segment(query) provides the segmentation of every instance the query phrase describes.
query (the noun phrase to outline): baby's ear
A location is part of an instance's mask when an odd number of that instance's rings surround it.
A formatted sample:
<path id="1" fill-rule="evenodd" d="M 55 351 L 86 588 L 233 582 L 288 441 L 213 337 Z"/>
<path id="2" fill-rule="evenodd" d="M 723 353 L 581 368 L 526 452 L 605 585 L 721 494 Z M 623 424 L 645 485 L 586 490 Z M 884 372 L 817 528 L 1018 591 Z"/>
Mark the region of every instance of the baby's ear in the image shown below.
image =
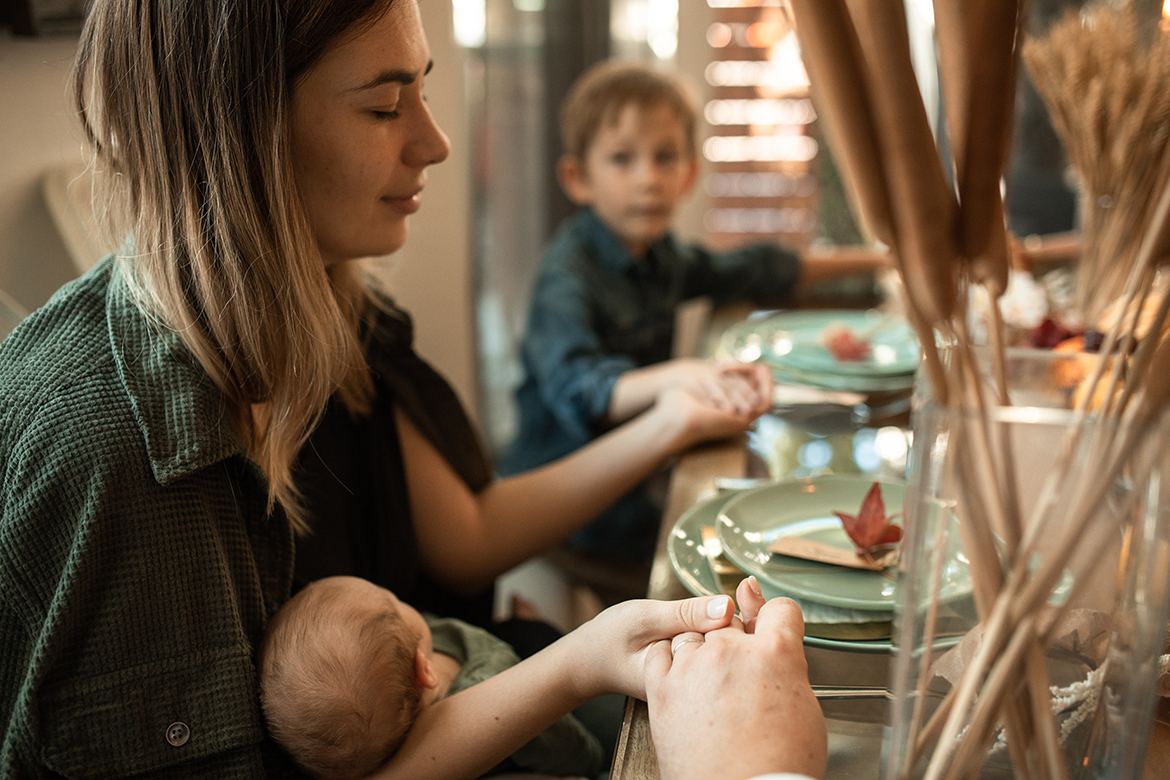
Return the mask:
<path id="1" fill-rule="evenodd" d="M 567 197 L 577 206 L 586 206 L 592 204 L 592 193 L 583 161 L 572 155 L 566 154 L 559 159 L 557 166 L 557 177 L 560 184 Z"/>
<path id="2" fill-rule="evenodd" d="M 415 671 L 415 681 L 417 686 L 422 689 L 432 689 L 438 687 L 439 679 L 437 674 L 427 655 L 426 655 L 421 648 L 416 650 L 414 659 Z"/>

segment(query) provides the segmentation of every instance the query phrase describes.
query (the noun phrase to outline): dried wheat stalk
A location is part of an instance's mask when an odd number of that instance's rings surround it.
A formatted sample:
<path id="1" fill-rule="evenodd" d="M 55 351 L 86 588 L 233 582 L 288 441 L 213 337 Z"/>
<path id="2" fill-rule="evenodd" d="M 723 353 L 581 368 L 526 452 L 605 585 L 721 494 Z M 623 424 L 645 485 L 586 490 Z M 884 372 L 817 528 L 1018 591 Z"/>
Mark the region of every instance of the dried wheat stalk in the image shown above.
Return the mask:
<path id="1" fill-rule="evenodd" d="M 961 55 L 944 57 L 946 93 L 966 103 L 948 112 L 956 126 L 959 203 L 938 187 L 938 165 L 910 70 L 902 4 L 894 0 L 791 0 L 815 93 L 822 97 L 821 113 L 838 134 L 834 140 L 845 161 L 865 223 L 895 250 L 908 294 L 908 314 L 921 335 L 936 405 L 960 411 L 948 444 L 947 468 L 958 491 L 961 534 L 982 629 L 981 643 L 956 684 L 925 725 L 918 705 L 911 716 L 909 773 L 932 743 L 935 747 L 925 772 L 928 780 L 973 777 L 980 771 L 995 733 L 1002 728 L 1018 777 L 1067 777 L 1047 676 L 1046 655 L 1058 622 L 1044 610 L 1072 550 L 1101 543 L 1113 529 L 1095 520 L 1116 475 L 1126 466 L 1170 398 L 1170 344 L 1140 350 L 1135 364 L 1106 358 L 1114 344 L 1133 340 L 1137 317 L 1117 317 L 1091 381 L 1117 384 L 1128 367 L 1127 394 L 1096 413 L 1098 424 L 1085 428 L 1086 408 L 1076 410 L 1058 464 L 1026 523 L 1014 490 L 1016 472 L 1003 436 L 995 436 L 992 410 L 1006 401 L 1001 355 L 994 356 L 999 387 L 987 396 L 966 328 L 966 290 L 983 283 L 995 297 L 1002 290 L 1001 243 L 1002 207 L 987 172 L 1003 170 L 1004 127 L 972 120 L 983 106 L 993 105 L 1002 117 L 1014 70 L 1004 46 L 1015 46 L 1018 0 L 936 0 L 940 40 L 960 47 Z M 1090 194 L 1113 199 L 1106 219 L 1091 213 L 1084 229 L 1092 254 L 1083 271 L 1104 300 L 1124 299 L 1123 310 L 1150 294 L 1154 265 L 1170 252 L 1170 155 L 1165 151 L 1170 122 L 1170 45 L 1160 38 L 1147 50 L 1140 47 L 1130 11 L 1097 10 L 1058 25 L 1024 54 L 1045 99 L 1063 98 L 1053 117 Z M 974 60 L 989 46 L 998 46 L 993 79 Z M 953 345 L 946 365 L 935 350 L 931 330 L 938 331 Z M 1041 528 L 1050 548 L 1038 570 L 1031 570 Z M 1077 565 L 1075 591 L 1103 555 Z M 1069 515 L 1054 523 L 1057 495 L 1069 498 Z M 933 617 L 929 617 L 924 645 L 931 647 Z M 1086 305 L 1098 307 L 1095 288 Z M 938 574 L 930 578 L 937 599 Z"/>
<path id="2" fill-rule="evenodd" d="M 1101 5 L 1080 13 L 1070 12 L 1041 37 L 1029 39 L 1023 46 L 1023 59 L 1064 145 L 1081 190 L 1080 218 L 1084 250 L 1077 269 L 1076 306 L 1087 324 L 1095 323 L 1107 305 L 1121 294 L 1156 197 L 1166 184 L 1163 162 L 1168 153 L 1170 134 L 1170 36 L 1157 31 L 1149 41 L 1144 40 L 1131 4 L 1120 7 Z"/>

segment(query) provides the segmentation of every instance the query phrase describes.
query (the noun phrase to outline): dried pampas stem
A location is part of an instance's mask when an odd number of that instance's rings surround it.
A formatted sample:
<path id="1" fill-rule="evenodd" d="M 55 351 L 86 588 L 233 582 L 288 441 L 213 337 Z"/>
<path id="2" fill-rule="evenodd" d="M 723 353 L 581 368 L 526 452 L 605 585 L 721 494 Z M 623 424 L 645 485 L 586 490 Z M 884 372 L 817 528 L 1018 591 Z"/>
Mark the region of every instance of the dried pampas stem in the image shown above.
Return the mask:
<path id="1" fill-rule="evenodd" d="M 1136 339 L 1140 310 L 1152 290 L 1155 264 L 1170 253 L 1170 44 L 1161 35 L 1148 47 L 1141 46 L 1130 10 L 1095 8 L 1082 17 L 1070 16 L 1024 48 L 1023 57 L 1082 178 L 1086 199 L 1083 305 L 1089 313 L 1120 299 L 1122 316 L 1116 316 L 1036 502 L 1024 513 L 1010 426 L 996 415 L 1009 401 L 1002 321 L 993 302 L 989 326 L 994 394 L 986 387 L 984 367 L 966 328 L 967 292 L 982 284 L 994 300 L 1006 287 L 1008 252 L 999 182 L 1007 149 L 1021 17 L 1018 0 L 935 0 L 947 114 L 952 130 L 959 198 L 947 185 L 910 63 L 903 4 L 860 0 L 790 0 L 813 89 L 864 224 L 895 253 L 905 286 L 907 316 L 920 337 L 933 405 L 952 411 L 941 478 L 955 491 L 954 513 L 968 566 L 980 633 L 973 652 L 929 718 L 925 699 L 935 651 L 948 516 L 936 517 L 922 641 L 901 775 L 914 775 L 926 753 L 925 780 L 960 780 L 978 775 L 1000 727 L 1017 777 L 1064 779 L 1070 773 L 1049 685 L 1048 654 L 1059 622 L 1106 556 L 1072 553 L 1105 548 L 1119 525 L 1100 521 L 1118 475 L 1149 455 L 1142 443 L 1170 400 L 1170 344 L 1158 341 L 1170 302 L 1163 300 L 1154 329 L 1130 362 L 1127 347 Z M 1064 574 L 1072 574 L 1072 591 L 1059 607 L 1049 603 Z M 1120 504 L 1124 523 L 1130 523 L 1138 493 L 1131 491 Z M 1093 405 L 1098 388 L 1107 389 L 1106 401 Z M 947 343 L 944 360 L 935 335 Z"/>

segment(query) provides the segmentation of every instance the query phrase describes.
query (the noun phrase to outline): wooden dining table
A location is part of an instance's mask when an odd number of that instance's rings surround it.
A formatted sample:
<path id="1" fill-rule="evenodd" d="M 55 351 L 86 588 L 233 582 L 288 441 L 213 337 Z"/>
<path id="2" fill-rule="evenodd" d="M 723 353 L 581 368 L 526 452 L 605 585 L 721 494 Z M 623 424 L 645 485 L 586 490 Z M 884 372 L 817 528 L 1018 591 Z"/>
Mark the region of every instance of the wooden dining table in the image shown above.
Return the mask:
<path id="1" fill-rule="evenodd" d="M 849 698 L 849 690 L 888 688 L 891 654 L 846 652 L 805 645 L 810 682 L 814 687 L 839 692 L 844 698 L 819 698 L 829 734 L 826 780 L 875 780 L 881 776 L 882 738 L 888 730 L 888 699 L 880 697 Z M 752 436 L 698 446 L 680 456 L 672 468 L 666 502 L 647 590 L 649 598 L 672 600 L 691 596 L 674 571 L 669 554 L 669 538 L 679 518 L 698 501 L 715 494 L 720 483 L 756 479 L 775 479 L 793 475 L 776 472 L 785 466 L 769 456 L 770 442 L 760 440 L 759 429 L 788 424 L 787 438 L 808 427 L 807 409 L 774 410 Z M 610 775 L 610 780 L 658 780 L 660 774 L 650 731 L 647 704 L 631 697 L 627 703 Z M 824 430 L 837 428 L 846 438 L 835 443 L 837 450 L 849 447 L 849 437 L 864 427 L 910 429 L 909 407 L 897 398 L 869 398 L 869 408 L 888 411 L 890 415 L 874 419 L 839 413 L 826 422 L 824 416 L 813 426 L 822 428 L 818 435 L 824 437 Z M 1158 721 L 1151 732 L 1143 780 L 1170 777 L 1170 725 Z M 1170 699 L 1162 701 L 1159 712 L 1170 722 Z M 698 353 L 711 355 L 710 335 L 707 344 L 698 348 Z M 727 325 L 731 312 L 713 325 Z"/>

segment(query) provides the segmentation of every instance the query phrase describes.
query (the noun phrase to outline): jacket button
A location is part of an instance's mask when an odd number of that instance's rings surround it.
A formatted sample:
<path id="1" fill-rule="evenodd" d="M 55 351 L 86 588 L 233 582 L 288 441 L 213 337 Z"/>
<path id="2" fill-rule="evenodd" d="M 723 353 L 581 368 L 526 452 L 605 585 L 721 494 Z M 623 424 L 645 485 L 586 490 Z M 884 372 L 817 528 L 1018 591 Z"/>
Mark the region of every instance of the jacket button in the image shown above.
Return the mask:
<path id="1" fill-rule="evenodd" d="M 186 723 L 178 722 L 174 722 L 166 729 L 166 739 L 172 746 L 177 747 L 185 745 L 190 740 L 190 730 Z"/>

